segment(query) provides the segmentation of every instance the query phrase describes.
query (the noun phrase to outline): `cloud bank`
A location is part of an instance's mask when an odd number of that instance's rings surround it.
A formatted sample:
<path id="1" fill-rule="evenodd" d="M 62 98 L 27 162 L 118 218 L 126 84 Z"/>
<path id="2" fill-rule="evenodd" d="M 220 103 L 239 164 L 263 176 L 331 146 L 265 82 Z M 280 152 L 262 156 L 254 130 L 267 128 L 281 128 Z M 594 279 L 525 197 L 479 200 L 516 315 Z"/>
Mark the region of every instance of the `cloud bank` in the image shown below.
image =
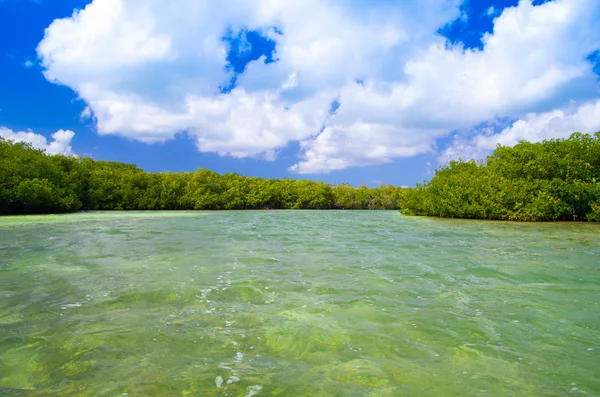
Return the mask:
<path id="1" fill-rule="evenodd" d="M 470 159 L 478 159 L 484 157 L 495 149 L 496 145 L 513 146 L 523 140 L 531 142 L 539 142 L 544 140 L 567 137 L 574 132 L 591 132 L 600 131 L 600 100 L 594 100 L 570 109 L 558 109 L 542 113 L 532 113 L 527 115 L 522 119 L 515 122 L 510 126 L 496 133 L 490 128 L 469 138 L 456 137 L 450 146 L 444 150 L 439 160 L 444 163 L 457 158 Z"/>
<path id="2" fill-rule="evenodd" d="M 75 134 L 73 131 L 67 130 L 59 130 L 52 134 L 52 141 L 48 142 L 45 136 L 29 131 L 20 131 L 16 132 L 10 129 L 4 127 L 0 127 L 0 137 L 4 138 L 11 141 L 30 143 L 35 149 L 45 150 L 46 153 L 52 155 L 60 154 L 68 156 L 75 156 L 70 143 Z"/>
<path id="3" fill-rule="evenodd" d="M 292 142 L 299 142 L 298 162 L 289 170 L 299 173 L 325 173 L 353 166 L 374 165 L 402 157 L 436 153 L 438 140 L 458 131 L 462 134 L 442 153 L 443 158 L 489 151 L 492 142 L 513 142 L 533 136 L 566 136 L 570 127 L 595 128 L 595 122 L 569 122 L 571 116 L 591 117 L 586 110 L 600 97 L 598 79 L 588 55 L 600 48 L 600 3 L 595 0 L 555 0 L 535 7 L 529 0 L 521 0 L 518 6 L 492 12 L 494 30 L 483 37 L 483 49 L 466 49 L 461 45 L 451 45 L 437 33 L 440 27 L 460 17 L 459 2 L 452 0 L 431 0 L 406 2 L 309 0 L 229 0 L 221 3 L 208 0 L 180 0 L 176 4 L 157 0 L 95 0 L 84 9 L 51 23 L 37 49 L 47 80 L 70 87 L 87 103 L 86 117 L 94 116 L 99 134 L 113 134 L 145 142 L 162 142 L 184 132 L 194 138 L 199 151 L 240 158 L 254 156 L 272 160 L 278 151 Z M 241 37 L 240 52 L 252 49 L 245 41 L 245 32 L 257 32 L 275 43 L 272 63 L 264 56 L 248 64 L 230 92 L 220 89 L 235 77 L 228 59 L 230 45 L 224 36 Z M 472 127 L 499 118 L 519 120 L 495 137 Z M 544 126 L 547 118 L 566 120 L 561 128 Z M 340 105 L 332 112 L 332 102 Z"/>

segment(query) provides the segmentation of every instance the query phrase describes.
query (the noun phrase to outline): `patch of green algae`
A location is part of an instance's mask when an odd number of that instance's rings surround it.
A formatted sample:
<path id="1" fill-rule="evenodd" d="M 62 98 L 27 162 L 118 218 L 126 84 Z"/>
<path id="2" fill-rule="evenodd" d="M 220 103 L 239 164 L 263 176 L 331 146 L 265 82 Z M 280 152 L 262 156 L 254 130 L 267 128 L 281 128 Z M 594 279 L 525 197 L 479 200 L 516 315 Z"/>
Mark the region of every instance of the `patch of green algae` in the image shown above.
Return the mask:
<path id="1" fill-rule="evenodd" d="M 0 396 L 219 396 L 235 397 L 256 396 L 516 396 L 599 395 L 600 385 L 596 372 L 600 347 L 598 318 L 591 315 L 600 301 L 598 264 L 600 233 L 595 229 L 556 225 L 518 225 L 400 218 L 390 212 L 228 212 L 199 216 L 196 212 L 183 215 L 110 213 L 80 214 L 53 218 L 0 221 L 0 297 Z"/>

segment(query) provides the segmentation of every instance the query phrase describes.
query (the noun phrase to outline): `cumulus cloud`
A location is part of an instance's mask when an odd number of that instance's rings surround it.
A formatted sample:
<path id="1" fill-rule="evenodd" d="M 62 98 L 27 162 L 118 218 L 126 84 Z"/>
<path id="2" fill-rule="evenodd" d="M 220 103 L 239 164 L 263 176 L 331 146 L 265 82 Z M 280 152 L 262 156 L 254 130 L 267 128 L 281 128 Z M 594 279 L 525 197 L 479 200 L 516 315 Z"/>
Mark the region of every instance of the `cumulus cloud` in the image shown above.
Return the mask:
<path id="1" fill-rule="evenodd" d="M 310 173 L 327 173 L 331 171 L 344 169 L 351 166 L 372 165 L 391 161 L 397 157 L 408 157 L 433 151 L 429 142 L 423 138 L 423 134 L 427 134 L 431 131 L 400 131 L 391 125 L 358 122 L 350 125 L 335 125 L 325 128 L 319 135 L 314 138 L 301 142 L 303 152 L 301 161 L 297 164 L 292 166 L 290 170 L 301 174 Z"/>
<path id="2" fill-rule="evenodd" d="M 70 143 L 75 134 L 72 130 L 59 130 L 52 134 L 52 141 L 48 142 L 45 136 L 30 131 L 21 131 L 15 132 L 12 130 L 5 127 L 0 127 L 0 137 L 13 141 L 30 143 L 34 148 L 44 150 L 48 154 L 53 155 L 60 154 L 68 156 L 75 156 Z"/>
<path id="3" fill-rule="evenodd" d="M 529 114 L 496 134 L 493 128 L 484 129 L 470 138 L 456 137 L 451 145 L 445 149 L 439 160 L 444 163 L 454 159 L 480 159 L 490 154 L 498 144 L 505 146 L 513 146 L 523 140 L 531 142 L 538 142 L 549 139 L 566 137 L 575 132 L 593 133 L 600 130 L 600 100 L 592 100 L 579 106 L 553 110 L 548 112 Z"/>
<path id="4" fill-rule="evenodd" d="M 89 119 L 93 117 L 92 111 L 91 110 L 89 106 L 86 106 L 80 114 L 80 120 L 84 121 Z"/>
<path id="5" fill-rule="evenodd" d="M 600 47 L 600 4 L 595 0 L 556 0 L 534 7 L 530 0 L 521 0 L 518 6 L 495 11 L 494 30 L 483 37 L 483 50 L 464 49 L 462 45 L 451 46 L 436 33 L 441 26 L 460 16 L 458 0 L 433 0 L 400 2 L 312 0 L 232 0 L 220 3 L 208 0 L 180 0 L 176 6 L 159 0 L 95 0 L 83 10 L 51 23 L 37 49 L 47 79 L 73 88 L 87 104 L 101 134 L 115 134 L 146 142 L 162 142 L 184 132 L 193 137 L 199 150 L 237 157 L 257 156 L 273 161 L 278 151 L 293 141 L 300 142 L 299 162 L 290 168 L 296 173 L 322 173 L 349 167 L 375 164 L 434 151 L 437 139 L 498 117 L 522 118 L 531 113 L 540 114 L 564 107 L 570 100 L 579 104 L 598 96 L 598 83 L 587 55 Z M 242 38 L 247 30 L 257 31 L 276 42 L 275 62 L 265 63 L 265 57 L 249 63 L 232 91 L 224 94 L 219 88 L 231 80 L 233 71 L 227 67 L 228 44 L 222 39 L 229 33 Z M 341 105 L 332 115 L 330 110 L 333 99 Z"/>

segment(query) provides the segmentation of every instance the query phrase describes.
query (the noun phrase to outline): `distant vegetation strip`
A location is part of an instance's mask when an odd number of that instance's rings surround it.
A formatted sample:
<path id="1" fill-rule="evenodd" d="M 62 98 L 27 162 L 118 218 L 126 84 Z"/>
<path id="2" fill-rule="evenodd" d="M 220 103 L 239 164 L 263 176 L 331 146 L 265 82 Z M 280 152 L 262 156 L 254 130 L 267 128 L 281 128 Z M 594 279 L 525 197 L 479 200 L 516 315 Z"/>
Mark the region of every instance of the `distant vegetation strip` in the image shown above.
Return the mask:
<path id="1" fill-rule="evenodd" d="M 47 155 L 42 151 L 34 149 L 29 145 L 0 139 L 0 214 L 22 214 L 71 212 L 81 210 L 226 210 L 249 209 L 398 209 L 404 189 L 388 185 L 382 185 L 376 188 L 361 186 L 355 188 L 347 184 L 335 185 L 315 181 L 286 179 L 267 179 L 243 176 L 231 173 L 222 175 L 203 169 L 192 172 L 178 172 L 148 173 L 134 165 L 58 155 Z"/>
<path id="2" fill-rule="evenodd" d="M 234 173 L 221 175 L 202 168 L 194 172 L 179 172 L 147 173 L 134 165 L 58 155 L 51 156 L 26 144 L 0 139 L 0 214 L 62 213 L 83 210 L 224 210 L 247 209 L 400 209 L 403 214 L 441 217 L 527 221 L 600 221 L 600 131 L 593 135 L 576 133 L 567 139 L 555 139 L 536 143 L 522 142 L 512 147 L 500 146 L 484 161 L 453 161 L 437 170 L 432 179 L 411 189 L 385 185 L 372 189 L 362 185 L 356 188 L 347 184 L 333 185 L 318 181 L 245 177 Z"/>

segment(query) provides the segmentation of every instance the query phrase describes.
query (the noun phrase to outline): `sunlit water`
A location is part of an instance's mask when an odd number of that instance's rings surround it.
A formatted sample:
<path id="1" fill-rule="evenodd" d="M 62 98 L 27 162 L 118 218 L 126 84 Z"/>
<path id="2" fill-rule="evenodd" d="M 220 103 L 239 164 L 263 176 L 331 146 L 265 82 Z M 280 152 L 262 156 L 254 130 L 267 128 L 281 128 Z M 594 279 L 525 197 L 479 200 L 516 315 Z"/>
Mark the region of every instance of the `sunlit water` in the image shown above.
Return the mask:
<path id="1" fill-rule="evenodd" d="M 524 224 L 401 217 L 396 211 L 251 211 L 243 212 L 112 213 L 0 218 L 0 396 L 503 396 L 600 396 L 600 225 L 583 224 Z"/>

